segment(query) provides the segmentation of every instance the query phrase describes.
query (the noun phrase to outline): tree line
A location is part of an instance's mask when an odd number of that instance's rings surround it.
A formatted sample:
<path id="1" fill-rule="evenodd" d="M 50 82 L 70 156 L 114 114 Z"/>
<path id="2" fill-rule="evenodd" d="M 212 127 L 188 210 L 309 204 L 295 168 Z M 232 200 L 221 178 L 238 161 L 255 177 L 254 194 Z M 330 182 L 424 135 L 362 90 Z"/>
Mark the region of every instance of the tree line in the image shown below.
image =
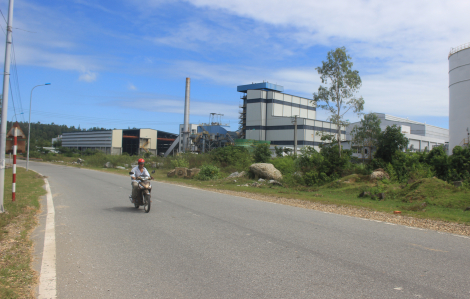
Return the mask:
<path id="1" fill-rule="evenodd" d="M 108 130 L 105 128 L 94 127 L 87 129 L 81 129 L 80 127 L 76 128 L 75 126 L 59 125 L 52 122 L 51 124 L 45 124 L 38 122 L 34 123 L 31 123 L 30 147 L 33 148 L 39 147 L 40 148 L 45 147 L 49 147 L 53 146 L 52 142 L 52 138 L 56 138 L 64 133 L 77 132 L 87 131 L 104 130 Z M 18 122 L 21 129 L 26 136 L 28 136 L 28 122 Z M 7 122 L 7 126 L 8 130 L 13 126 L 13 122 Z"/>

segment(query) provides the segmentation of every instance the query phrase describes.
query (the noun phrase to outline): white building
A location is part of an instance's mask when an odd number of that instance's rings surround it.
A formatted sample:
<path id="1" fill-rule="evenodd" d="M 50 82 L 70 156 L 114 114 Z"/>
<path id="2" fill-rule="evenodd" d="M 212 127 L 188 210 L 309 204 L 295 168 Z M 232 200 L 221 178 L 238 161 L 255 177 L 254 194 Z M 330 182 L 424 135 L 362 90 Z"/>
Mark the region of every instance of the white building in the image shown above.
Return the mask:
<path id="1" fill-rule="evenodd" d="M 241 107 L 240 122 L 242 129 L 241 137 L 246 139 L 263 140 L 270 141 L 272 146 L 294 148 L 294 124 L 295 116 L 297 116 L 297 149 L 306 146 L 312 146 L 319 151 L 319 145 L 323 143 L 321 139 L 322 134 L 332 135 L 337 133 L 337 126 L 328 122 L 316 120 L 316 105 L 309 99 L 283 93 L 283 86 L 265 82 L 239 86 L 237 87 L 237 91 L 242 92 L 243 103 Z M 346 135 L 346 129 L 342 128 L 341 135 L 341 139 L 345 141 Z"/>
<path id="2" fill-rule="evenodd" d="M 153 129 L 116 129 L 112 130 L 90 131 L 62 133 L 62 147 L 75 148 L 82 151 L 88 149 L 101 151 L 107 154 L 118 154 L 127 153 L 130 155 L 140 155 L 144 153 L 150 153 L 154 155 L 165 152 L 172 142 L 176 139 L 178 135 L 162 131 L 158 131 Z"/>
<path id="3" fill-rule="evenodd" d="M 452 149 L 456 146 L 468 146 L 470 137 L 470 52 L 470 43 L 468 43 L 455 48 L 452 48 L 448 56 L 449 64 L 449 128 L 450 132 L 449 153 L 452 153 Z"/>
<path id="4" fill-rule="evenodd" d="M 381 113 L 374 113 L 381 121 L 380 127 L 383 132 L 387 128 L 385 127 L 396 125 L 400 127 L 402 132 L 409 141 L 408 149 L 412 151 L 419 151 L 430 150 L 437 146 L 446 146 L 449 141 L 449 130 L 424 123 L 418 122 L 403 118 Z M 355 122 L 350 124 L 346 129 L 346 140 L 351 141 L 353 137 L 351 133 L 354 128 L 360 124 L 360 122 Z M 366 159 L 370 159 L 370 153 L 367 148 L 365 149 L 364 155 Z M 344 143 L 343 145 L 345 149 L 350 149 L 352 145 Z M 362 158 L 362 153 L 354 153 L 354 156 Z M 353 149 L 356 147 L 352 144 Z"/>

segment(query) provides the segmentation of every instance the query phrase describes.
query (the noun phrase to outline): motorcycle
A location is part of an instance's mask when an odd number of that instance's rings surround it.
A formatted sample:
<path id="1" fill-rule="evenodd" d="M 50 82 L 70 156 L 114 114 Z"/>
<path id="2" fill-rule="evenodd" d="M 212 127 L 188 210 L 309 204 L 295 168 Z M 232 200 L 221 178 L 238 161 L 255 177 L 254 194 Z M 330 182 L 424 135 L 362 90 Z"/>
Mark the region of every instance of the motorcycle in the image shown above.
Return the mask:
<path id="1" fill-rule="evenodd" d="M 141 206 L 143 206 L 146 213 L 150 212 L 151 202 L 151 191 L 152 187 L 150 181 L 150 180 L 154 178 L 150 176 L 141 176 L 136 178 L 136 181 L 138 181 L 139 194 L 137 199 L 133 200 L 132 195 L 129 198 L 132 204 L 133 203 L 135 208 L 137 209 Z M 134 175 L 134 172 L 129 172 L 130 175 Z M 152 174 L 155 173 L 155 169 L 152 173 Z"/>

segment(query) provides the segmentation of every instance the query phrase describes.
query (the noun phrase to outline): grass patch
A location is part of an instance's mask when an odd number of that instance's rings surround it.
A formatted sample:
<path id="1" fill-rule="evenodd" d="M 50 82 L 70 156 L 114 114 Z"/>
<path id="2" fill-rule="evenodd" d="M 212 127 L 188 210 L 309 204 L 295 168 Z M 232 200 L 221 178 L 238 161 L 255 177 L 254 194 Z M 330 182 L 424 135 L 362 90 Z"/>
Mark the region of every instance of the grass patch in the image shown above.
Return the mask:
<path id="1" fill-rule="evenodd" d="M 44 185 L 44 181 L 42 177 L 33 171 L 27 171 L 23 168 L 17 168 L 16 201 L 12 203 L 12 169 L 5 169 L 4 202 L 5 213 L 0 214 L 0 298 L 34 298 L 34 286 L 37 282 L 37 273 L 31 268 L 32 256 L 32 242 L 29 238 L 29 234 L 37 223 L 36 215 L 39 209 L 39 197 L 46 193 L 42 186 Z"/>

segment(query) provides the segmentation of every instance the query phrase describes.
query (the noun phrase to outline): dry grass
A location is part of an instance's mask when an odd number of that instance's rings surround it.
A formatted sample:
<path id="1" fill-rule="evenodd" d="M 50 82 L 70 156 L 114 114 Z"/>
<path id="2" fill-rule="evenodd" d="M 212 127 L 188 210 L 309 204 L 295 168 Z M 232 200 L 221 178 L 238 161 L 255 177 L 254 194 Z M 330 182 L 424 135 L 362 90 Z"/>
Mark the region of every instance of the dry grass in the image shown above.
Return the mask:
<path id="1" fill-rule="evenodd" d="M 22 168 L 17 168 L 17 183 L 16 202 L 11 202 L 11 170 L 5 172 L 5 187 L 4 204 L 6 212 L 0 215 L 0 298 L 35 298 L 34 287 L 37 283 L 38 279 L 38 275 L 32 268 L 32 242 L 29 235 L 37 223 L 37 214 L 39 210 L 39 205 L 38 198 L 46 192 L 42 187 L 44 182 L 42 177 L 31 171 L 27 172 Z"/>

